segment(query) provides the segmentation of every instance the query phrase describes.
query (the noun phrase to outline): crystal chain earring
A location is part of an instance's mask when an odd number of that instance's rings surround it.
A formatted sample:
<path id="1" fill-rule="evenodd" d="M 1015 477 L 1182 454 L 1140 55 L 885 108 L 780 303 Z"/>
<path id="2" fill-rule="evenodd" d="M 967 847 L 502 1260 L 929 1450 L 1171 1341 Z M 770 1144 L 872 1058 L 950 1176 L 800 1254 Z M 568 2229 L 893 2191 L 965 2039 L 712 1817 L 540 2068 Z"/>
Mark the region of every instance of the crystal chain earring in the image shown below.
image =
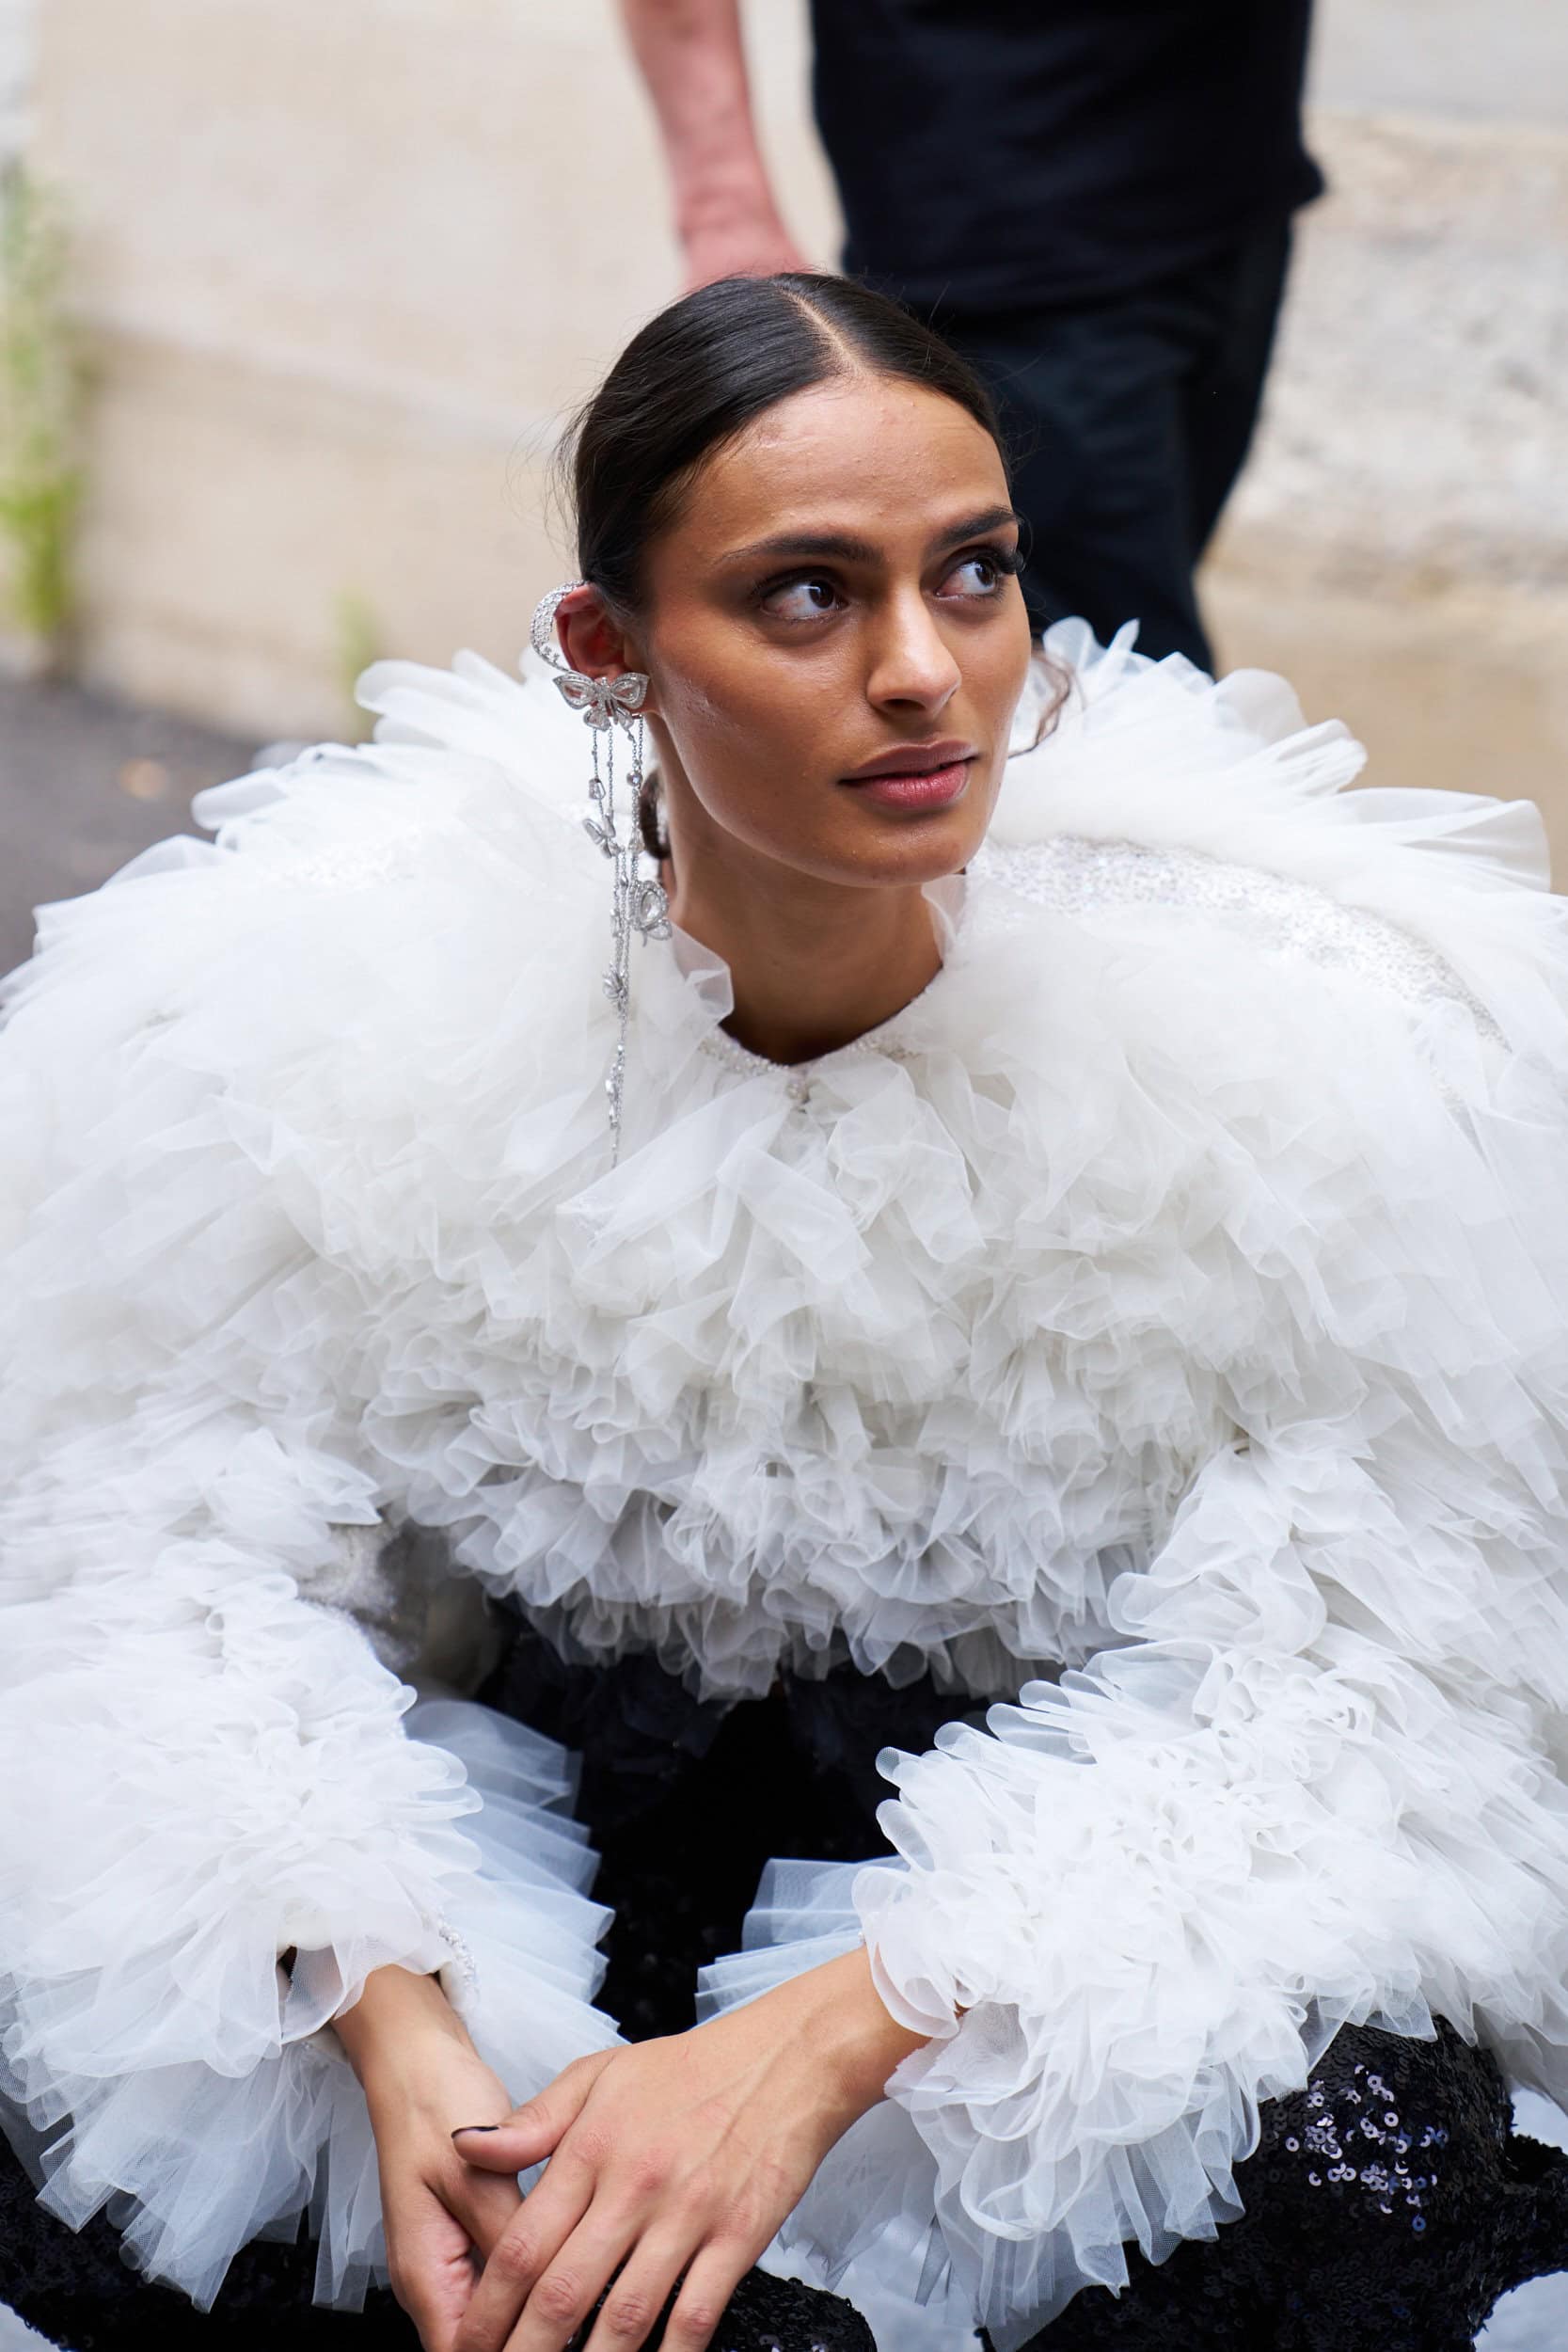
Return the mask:
<path id="1" fill-rule="evenodd" d="M 619 1160 L 629 1010 L 630 947 L 633 934 L 658 939 L 670 937 L 667 896 L 660 882 L 641 876 L 641 803 L 645 790 L 643 703 L 649 681 L 645 673 L 628 672 L 614 679 L 599 679 L 573 670 L 562 656 L 556 634 L 557 611 L 563 599 L 586 583 L 574 580 L 545 595 L 535 610 L 531 631 L 532 648 L 557 674 L 553 682 L 568 705 L 581 715 L 592 735 L 591 808 L 583 819 L 585 831 L 612 866 L 611 959 L 602 984 L 617 1018 L 617 1037 L 610 1073 L 605 1082 L 612 1142 L 611 1166 Z M 615 728 L 624 728 L 629 739 L 629 822 L 625 840 L 617 833 Z"/>

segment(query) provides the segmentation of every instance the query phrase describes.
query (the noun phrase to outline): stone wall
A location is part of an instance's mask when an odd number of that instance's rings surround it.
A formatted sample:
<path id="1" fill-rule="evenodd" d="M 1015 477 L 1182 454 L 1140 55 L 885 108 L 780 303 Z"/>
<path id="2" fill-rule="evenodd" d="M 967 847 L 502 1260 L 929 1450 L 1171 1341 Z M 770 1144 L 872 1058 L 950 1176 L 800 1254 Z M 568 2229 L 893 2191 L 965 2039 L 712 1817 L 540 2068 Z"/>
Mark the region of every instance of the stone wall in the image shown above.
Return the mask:
<path id="1" fill-rule="evenodd" d="M 79 226 L 79 297 L 97 359 L 93 491 L 83 544 L 88 672 L 135 693 L 264 735 L 342 728 L 347 670 L 371 645 L 441 660 L 461 642 L 510 662 L 536 593 L 568 567 L 543 513 L 548 451 L 561 421 L 633 325 L 675 290 L 675 263 L 652 124 L 620 42 L 612 0 L 48 0 L 40 16 L 34 152 L 68 193 Z M 1473 0 L 1325 0 L 1315 63 L 1314 135 L 1335 189 L 1307 217 L 1264 432 L 1206 583 L 1225 658 L 1286 668 L 1314 716 L 1340 708 L 1371 742 L 1380 777 L 1533 792 L 1568 817 L 1568 413 L 1560 398 L 1568 329 L 1568 12 L 1555 0 L 1497 0 L 1478 38 Z M 800 0 L 748 0 L 747 22 L 767 135 L 798 233 L 825 262 L 836 249 L 832 196 L 807 122 Z M 30 0 L 0 0 L 19 24 Z"/>
<path id="2" fill-rule="evenodd" d="M 1481 40 L 1467 0 L 1340 0 L 1325 13 L 1317 62 L 1313 135 L 1333 192 L 1303 218 L 1298 261 L 1260 439 L 1211 564 L 1206 592 L 1227 660 L 1286 668 L 1313 715 L 1340 711 L 1371 746 L 1376 781 L 1440 784 L 1541 800 L 1556 837 L 1559 873 L 1568 872 L 1568 12 L 1544 0 L 1491 10 Z"/>

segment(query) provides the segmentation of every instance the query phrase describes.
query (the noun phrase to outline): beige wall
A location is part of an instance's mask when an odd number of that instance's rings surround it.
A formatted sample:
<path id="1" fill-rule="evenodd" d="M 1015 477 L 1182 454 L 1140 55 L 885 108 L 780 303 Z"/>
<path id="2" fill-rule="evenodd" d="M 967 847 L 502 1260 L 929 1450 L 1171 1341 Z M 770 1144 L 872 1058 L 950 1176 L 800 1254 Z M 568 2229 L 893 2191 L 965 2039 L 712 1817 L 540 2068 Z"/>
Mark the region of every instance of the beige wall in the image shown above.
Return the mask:
<path id="1" fill-rule="evenodd" d="M 25 137 L 27 97 L 33 81 L 36 21 L 35 0 L 0 0 L 0 169 L 21 151 Z"/>
<path id="2" fill-rule="evenodd" d="M 634 324 L 676 289 L 653 127 L 620 45 L 611 0 L 42 0 L 34 147 L 76 208 L 83 306 L 99 359 L 92 499 L 84 543 L 87 664 L 101 679 L 266 735 L 342 725 L 346 598 L 371 608 L 384 647 L 441 660 L 461 642 L 513 660 L 535 594 L 569 567 L 541 522 L 545 458 L 559 421 Z M 1290 670 L 1315 716 L 1340 707 L 1371 741 L 1382 776 L 1531 791 L 1568 809 L 1568 444 L 1565 439 L 1568 12 L 1558 0 L 1494 0 L 1478 41 L 1476 0 L 1326 0 L 1316 63 L 1316 132 L 1336 192 L 1308 217 L 1266 429 L 1207 582 L 1225 656 Z M 836 246 L 832 198 L 806 120 L 802 0 L 748 0 L 748 24 L 768 138 L 797 231 L 825 262 Z"/>
<path id="3" fill-rule="evenodd" d="M 628 330 L 676 289 L 652 122 L 622 51 L 612 0 L 45 0 L 34 147 L 41 167 L 68 189 L 78 220 L 81 299 L 99 359 L 91 504 L 85 535 L 86 656 L 90 673 L 156 700 L 261 731 L 331 729 L 343 722 L 339 615 L 345 597 L 371 607 L 387 648 L 443 660 L 463 642 L 510 661 L 537 593 L 569 567 L 546 539 L 544 464 L 563 410 L 586 393 Z M 803 47 L 792 7 L 762 8 L 756 59 L 768 117 L 783 116 L 801 147 Z M 830 252 L 832 213 L 822 167 L 811 151 L 802 167 L 783 155 L 803 230 Z"/>

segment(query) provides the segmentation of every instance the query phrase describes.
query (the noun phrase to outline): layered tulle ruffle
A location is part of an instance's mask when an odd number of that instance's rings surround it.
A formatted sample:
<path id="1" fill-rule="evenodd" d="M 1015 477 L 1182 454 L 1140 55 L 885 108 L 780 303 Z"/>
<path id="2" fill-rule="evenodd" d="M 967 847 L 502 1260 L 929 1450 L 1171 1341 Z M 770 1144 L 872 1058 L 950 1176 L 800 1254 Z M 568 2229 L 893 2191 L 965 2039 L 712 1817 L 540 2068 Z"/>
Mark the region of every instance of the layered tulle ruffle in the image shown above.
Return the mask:
<path id="1" fill-rule="evenodd" d="M 562 2004 L 506 2051 L 508 2083 L 592 2042 L 592 1909 L 540 1783 L 506 1817 L 512 1965 L 460 1925 L 483 1879 L 451 1738 L 407 1738 L 393 1680 L 310 1596 L 334 1522 L 411 1521 L 579 1657 L 646 1645 L 720 1695 L 844 1657 L 897 1679 L 932 1666 L 967 1695 L 1025 1685 L 1019 1707 L 892 1766 L 899 1862 L 786 1902 L 711 1993 L 723 2002 L 863 1935 L 888 2002 L 934 2036 L 824 2169 L 794 2233 L 832 2263 L 895 2248 L 898 2280 L 983 2312 L 1004 2344 L 1121 2255 L 1217 2227 L 1260 2099 L 1295 2084 L 1339 2017 L 1472 2022 L 1529 2078 L 1558 2084 L 1568 1841 L 1550 1747 L 1568 1699 L 1563 1581 L 1568 1253 L 1558 1211 L 1568 1060 L 1561 905 L 1544 891 L 1534 818 L 1453 796 L 1346 791 L 1360 755 L 1338 728 L 1307 728 L 1276 680 L 1211 681 L 1066 632 L 1076 685 L 1056 736 L 1013 763 L 989 850 L 944 905 L 946 963 L 927 993 L 869 1042 L 791 1074 L 726 1039 L 727 974 L 690 941 L 638 953 L 622 1165 L 608 1168 L 605 870 L 578 827 L 582 737 L 544 680 L 387 665 L 367 682 L 383 739 L 204 795 L 217 844 L 165 844 L 90 898 L 43 911 L 39 957 L 10 985 L 4 1108 L 38 1144 L 8 1197 L 4 1338 L 17 1398 L 7 1555 L 40 1693 L 63 1657 L 83 1760 L 50 1761 L 59 1859 L 8 1832 L 24 1904 L 13 1994 L 35 2022 L 11 2048 L 41 2112 L 119 2098 L 134 2009 L 171 1969 L 182 1985 L 148 2048 L 223 2077 L 271 2154 L 264 2201 L 299 2200 L 321 2120 L 329 1979 L 273 2074 L 277 1940 L 435 1964 L 441 1924 L 467 1938 L 507 2015 L 534 2019 L 541 1971 Z M 155 2163 L 126 2124 L 78 2172 L 143 2199 L 149 2258 L 214 2262 L 240 2192 L 202 2177 L 227 2218 L 146 2200 Z M 144 1868 L 65 1842 L 115 1756 L 135 1750 L 126 1786 L 186 1827 Z M 121 2005 L 115 1908 L 144 1887 L 186 1941 L 149 1946 Z M 198 1693 L 165 1793 L 137 1789 L 174 1685 Z M 341 2168 L 369 2214 L 362 2139 Z M 325 1844 L 301 1828 L 319 1776 Z M 324 2253 L 327 2292 L 361 2256 Z"/>
<path id="2" fill-rule="evenodd" d="M 1248 1450 L 1212 1464 L 1154 1569 L 1113 1596 L 1120 1630 L 1135 1638 L 1060 1686 L 1032 1685 L 983 1732 L 955 1723 L 929 1756 L 883 1758 L 901 1793 L 883 1817 L 904 1857 L 896 1866 L 774 1867 L 738 1956 L 707 1972 L 705 2007 L 715 2013 L 863 1938 L 888 2007 L 931 2042 L 894 2077 L 893 2098 L 833 2150 L 784 2234 L 781 2250 L 872 2289 L 966 2294 L 1004 2345 L 1032 2332 L 1086 2281 L 1123 2283 L 1128 2242 L 1156 2260 L 1237 2213 L 1230 2169 L 1255 2144 L 1259 2103 L 1292 2090 L 1343 2022 L 1426 2035 L 1436 2013 L 1506 2049 L 1517 2072 L 1562 2081 L 1568 1799 L 1544 1770 L 1527 1712 L 1501 1695 L 1490 1708 L 1317 1608 L 1314 1592 L 1337 1587 L 1372 1615 L 1399 1573 L 1429 1558 L 1416 1507 L 1399 1516 L 1359 1466 L 1331 1457 L 1271 1463 Z"/>
<path id="3" fill-rule="evenodd" d="M 210 2305 L 235 2250 L 260 2233 L 293 2237 L 306 2213 L 320 2242 L 317 2299 L 354 2307 L 385 2265 L 374 2156 L 364 2099 L 329 2024 L 379 1965 L 437 1972 L 486 2059 L 519 2100 L 614 2031 L 590 2006 L 602 1966 L 594 1947 L 604 1916 L 585 1895 L 594 1859 L 569 1813 L 570 1760 L 549 1742 L 472 1704 L 412 1701 L 350 1621 L 300 1597 L 317 1549 L 304 1535 L 313 1511 L 343 1507 L 356 1481 L 233 1424 L 207 1428 L 178 1463 L 172 1428 L 150 1416 L 105 1448 L 80 1441 L 52 1458 L 58 1487 L 44 1495 L 38 1476 L 0 1512 L 23 1584 L 7 1613 L 0 1691 L 0 1771 L 11 1794 L 0 1847 L 2 2087 L 41 2136 L 45 2204 L 75 2225 L 106 2206 L 135 2263 Z M 24 1597 L 40 1527 L 73 1577 L 50 1597 Z M 232 1480 L 233 1520 L 184 1533 L 205 1476 Z M 144 1446 L 169 1502 L 166 1524 L 136 1501 L 126 1465 Z"/>

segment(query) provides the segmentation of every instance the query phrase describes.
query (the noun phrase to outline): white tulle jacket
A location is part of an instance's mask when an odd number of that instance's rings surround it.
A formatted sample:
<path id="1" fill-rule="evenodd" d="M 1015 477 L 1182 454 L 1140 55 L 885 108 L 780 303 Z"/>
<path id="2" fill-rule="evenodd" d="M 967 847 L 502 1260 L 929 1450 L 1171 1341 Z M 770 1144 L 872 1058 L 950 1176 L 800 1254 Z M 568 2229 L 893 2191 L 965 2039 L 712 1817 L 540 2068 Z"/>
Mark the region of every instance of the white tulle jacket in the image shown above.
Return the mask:
<path id="1" fill-rule="evenodd" d="M 1257 673 L 1219 683 L 1063 630 L 1076 683 L 1056 734 L 1011 765 L 990 845 L 968 876 L 935 890 L 945 961 L 925 993 L 856 1047 L 784 1071 L 729 1041 L 724 967 L 681 936 L 638 949 L 623 1159 L 608 1165 L 605 867 L 579 828 L 585 739 L 541 675 L 383 664 L 365 682 L 379 737 L 205 793 L 197 813 L 216 839 L 166 841 L 89 896 L 41 909 L 37 954 L 8 982 L 0 1074 L 4 1123 L 0 1932 L 4 2089 L 42 2137 L 46 2203 L 75 2223 L 106 2203 L 138 2262 L 209 2304 L 237 2247 L 311 2216 L 321 2301 L 352 2304 L 383 2263 L 372 2141 L 331 2020 L 379 1963 L 439 1969 L 479 2047 L 520 2100 L 615 2031 L 593 2007 L 600 1913 L 562 1752 L 419 1667 L 409 1595 L 506 1594 L 578 1657 L 648 1646 L 713 1694 L 763 1692 L 780 1666 L 945 1677 L 956 1719 L 931 1754 L 885 1756 L 895 1862 L 769 1872 L 742 1953 L 707 1975 L 718 2008 L 863 1937 L 889 2008 L 931 2039 L 828 2160 L 780 2249 L 835 2275 L 984 2316 L 1006 2347 L 1088 2282 L 1224 2222 L 1261 2100 L 1294 2087 L 1341 2020 L 1480 2033 L 1519 2079 L 1562 2093 L 1568 2043 L 1568 937 L 1527 804 L 1348 787 L 1361 755 Z M 988 1730 L 957 1719 L 1000 1688 Z"/>

